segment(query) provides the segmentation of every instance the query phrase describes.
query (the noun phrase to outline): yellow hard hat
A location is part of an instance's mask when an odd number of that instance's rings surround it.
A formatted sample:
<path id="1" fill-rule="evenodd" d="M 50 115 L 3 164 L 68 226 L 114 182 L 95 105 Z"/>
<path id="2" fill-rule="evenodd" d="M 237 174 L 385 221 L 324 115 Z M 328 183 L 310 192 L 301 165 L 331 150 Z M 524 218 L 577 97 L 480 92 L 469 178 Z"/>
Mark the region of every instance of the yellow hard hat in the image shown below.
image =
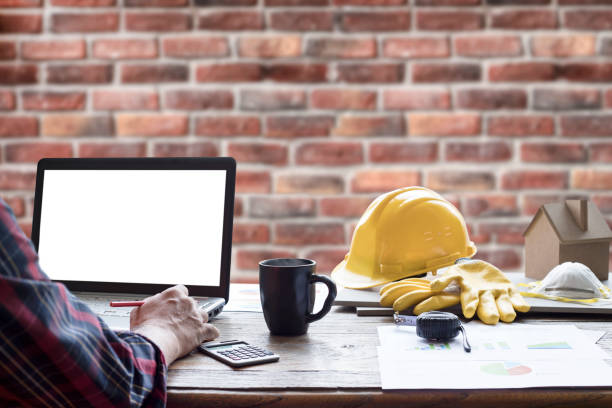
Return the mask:
<path id="1" fill-rule="evenodd" d="M 469 239 L 465 222 L 460 212 L 449 202 L 433 191 L 423 187 L 406 187 L 379 196 L 371 203 L 362 216 L 354 233 L 350 250 L 342 262 L 335 267 L 331 277 L 341 286 L 354 289 L 362 289 L 376 286 L 407 277 L 421 274 L 451 265 L 458 259 L 464 257 L 472 257 L 476 252 L 476 247 Z"/>

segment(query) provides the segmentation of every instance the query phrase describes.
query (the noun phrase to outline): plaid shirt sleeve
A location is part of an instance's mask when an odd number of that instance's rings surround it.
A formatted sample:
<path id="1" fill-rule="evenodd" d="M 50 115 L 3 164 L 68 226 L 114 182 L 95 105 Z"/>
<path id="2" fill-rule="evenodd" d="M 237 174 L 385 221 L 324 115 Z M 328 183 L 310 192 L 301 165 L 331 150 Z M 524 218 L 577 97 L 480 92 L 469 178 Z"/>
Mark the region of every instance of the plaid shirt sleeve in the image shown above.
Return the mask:
<path id="1" fill-rule="evenodd" d="M 0 198 L 0 406 L 73 407 L 126 407 L 131 406 L 164 407 L 166 399 L 166 366 L 163 355 L 155 345 L 142 336 L 129 332 L 114 332 L 85 305 L 70 293 L 63 284 L 52 282 L 39 267 L 37 255 L 31 242 L 20 229 L 10 208 Z"/>

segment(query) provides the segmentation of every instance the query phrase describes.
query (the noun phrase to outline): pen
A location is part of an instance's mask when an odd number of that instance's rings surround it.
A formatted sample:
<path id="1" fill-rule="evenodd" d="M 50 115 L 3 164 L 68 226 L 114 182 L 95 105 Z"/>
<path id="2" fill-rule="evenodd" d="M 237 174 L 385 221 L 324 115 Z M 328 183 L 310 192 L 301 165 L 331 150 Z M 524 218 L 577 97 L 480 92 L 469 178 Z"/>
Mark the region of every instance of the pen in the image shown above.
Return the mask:
<path id="1" fill-rule="evenodd" d="M 110 304 L 111 307 L 135 307 L 140 306 L 144 304 L 144 301 L 111 301 Z"/>

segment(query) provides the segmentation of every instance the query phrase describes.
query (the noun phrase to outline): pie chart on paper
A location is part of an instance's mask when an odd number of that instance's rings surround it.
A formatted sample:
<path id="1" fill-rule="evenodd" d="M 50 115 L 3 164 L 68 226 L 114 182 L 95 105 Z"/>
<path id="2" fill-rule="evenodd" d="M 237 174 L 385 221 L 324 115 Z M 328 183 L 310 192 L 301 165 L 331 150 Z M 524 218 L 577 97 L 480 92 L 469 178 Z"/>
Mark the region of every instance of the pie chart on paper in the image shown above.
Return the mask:
<path id="1" fill-rule="evenodd" d="M 528 374 L 532 372 L 531 368 L 520 363 L 507 361 L 508 362 L 499 362 L 487 364 L 480 367 L 482 372 L 494 375 L 509 376 L 523 375 Z"/>

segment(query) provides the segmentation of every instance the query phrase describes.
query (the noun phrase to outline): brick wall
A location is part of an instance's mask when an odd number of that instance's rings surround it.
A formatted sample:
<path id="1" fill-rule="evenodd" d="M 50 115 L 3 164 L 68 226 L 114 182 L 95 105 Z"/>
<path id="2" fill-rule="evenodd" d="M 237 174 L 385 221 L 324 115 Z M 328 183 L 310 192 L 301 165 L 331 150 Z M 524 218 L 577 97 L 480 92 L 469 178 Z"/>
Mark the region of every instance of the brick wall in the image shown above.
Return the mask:
<path id="1" fill-rule="evenodd" d="M 231 155 L 239 162 L 233 266 L 235 280 L 253 279 L 259 259 L 277 256 L 302 256 L 317 259 L 321 271 L 328 271 L 345 255 L 355 223 L 366 206 L 378 194 L 401 186 L 422 184 L 441 192 L 462 210 L 482 257 L 509 271 L 522 267 L 522 231 L 540 204 L 570 196 L 590 196 L 612 221 L 612 0 L 0 0 L 0 192 L 14 208 L 26 231 L 31 221 L 35 162 L 42 157 Z"/>

